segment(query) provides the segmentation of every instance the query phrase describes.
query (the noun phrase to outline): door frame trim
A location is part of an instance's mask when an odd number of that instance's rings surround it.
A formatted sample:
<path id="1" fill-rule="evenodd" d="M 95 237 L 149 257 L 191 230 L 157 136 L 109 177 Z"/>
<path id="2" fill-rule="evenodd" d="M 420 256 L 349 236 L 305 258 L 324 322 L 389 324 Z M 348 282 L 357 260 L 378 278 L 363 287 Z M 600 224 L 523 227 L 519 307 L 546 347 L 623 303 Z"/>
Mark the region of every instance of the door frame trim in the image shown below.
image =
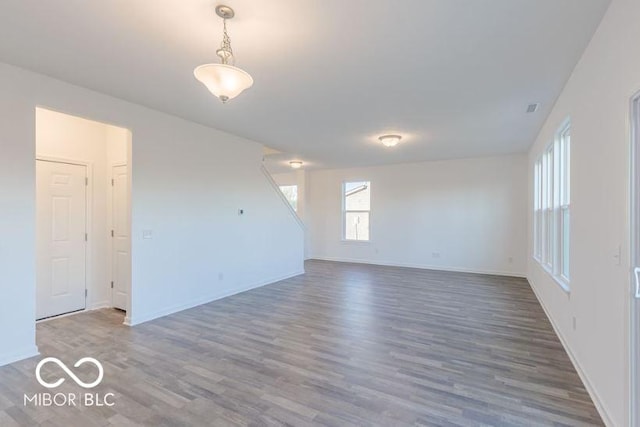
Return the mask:
<path id="1" fill-rule="evenodd" d="M 640 397 L 640 362 L 635 361 L 640 357 L 640 303 L 635 297 L 635 286 L 634 267 L 640 264 L 640 252 L 636 248 L 640 243 L 640 198 L 637 194 L 640 189 L 640 89 L 630 99 L 629 125 L 630 155 L 630 255 L 629 269 L 630 285 L 628 290 L 629 300 L 629 374 L 629 426 L 640 425 L 640 406 L 637 402 Z"/>
<path id="2" fill-rule="evenodd" d="M 85 196 L 85 211 L 86 215 L 85 222 L 85 232 L 89 236 L 85 245 L 85 306 L 84 310 L 74 312 L 69 314 L 75 314 L 79 312 L 91 310 L 93 306 L 89 305 L 89 301 L 92 296 L 94 290 L 89 285 L 89 278 L 91 278 L 93 273 L 93 262 L 89 244 L 94 237 L 90 231 L 93 229 L 93 212 L 92 208 L 93 202 L 93 185 L 87 185 Z M 93 163 L 86 161 L 61 157 L 36 154 L 35 161 L 41 161 L 55 163 L 72 164 L 70 165 L 82 166 L 86 168 L 86 176 L 89 180 L 89 184 L 93 184 Z"/>

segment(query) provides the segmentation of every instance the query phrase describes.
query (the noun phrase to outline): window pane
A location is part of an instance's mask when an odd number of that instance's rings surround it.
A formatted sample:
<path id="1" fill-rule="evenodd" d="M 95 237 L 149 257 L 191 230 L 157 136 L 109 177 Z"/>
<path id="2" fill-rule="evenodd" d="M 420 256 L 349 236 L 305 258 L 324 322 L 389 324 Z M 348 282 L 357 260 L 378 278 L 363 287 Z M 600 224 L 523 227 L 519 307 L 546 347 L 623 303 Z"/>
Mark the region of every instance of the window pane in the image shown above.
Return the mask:
<path id="1" fill-rule="evenodd" d="M 553 150 L 552 146 L 547 152 L 547 175 L 546 180 L 547 178 L 546 199 L 546 208 L 553 208 L 554 192 L 554 169 Z"/>
<path id="2" fill-rule="evenodd" d="M 570 200 L 570 135 L 568 129 L 563 135 L 562 144 L 563 154 L 561 167 L 562 167 L 561 177 L 562 181 L 562 199 L 561 203 L 565 205 L 569 204 Z"/>
<path id="3" fill-rule="evenodd" d="M 345 197 L 344 205 L 346 211 L 357 210 L 366 211 L 370 210 L 370 182 L 347 182 L 344 189 L 345 191 L 344 197 Z"/>
<path id="4" fill-rule="evenodd" d="M 540 180 L 539 164 L 537 161 L 534 166 L 534 210 L 536 210 L 540 209 L 540 191 L 539 178 Z"/>
<path id="5" fill-rule="evenodd" d="M 545 264 L 549 266 L 553 265 L 552 264 L 553 248 L 553 221 L 552 223 L 553 211 L 550 209 L 546 209 L 544 212 L 544 220 L 545 224 L 544 237 L 544 246 L 543 259 Z"/>
<path id="6" fill-rule="evenodd" d="M 288 186 L 280 186 L 280 189 L 294 210 L 297 211 L 297 201 L 298 197 L 297 190 L 297 185 L 290 185 Z"/>
<path id="7" fill-rule="evenodd" d="M 369 241 L 369 212 L 345 212 L 345 239 L 351 240 Z"/>
<path id="8" fill-rule="evenodd" d="M 534 236 L 535 244 L 535 256 L 540 259 L 541 253 L 541 245 L 542 223 L 542 210 L 537 210 L 534 215 L 535 219 L 535 238 Z"/>
<path id="9" fill-rule="evenodd" d="M 564 277 L 568 279 L 569 278 L 570 242 L 570 222 L 569 209 L 562 209 L 562 272 L 561 272 Z"/>
<path id="10" fill-rule="evenodd" d="M 570 166 L 571 162 L 570 147 L 570 133 L 566 136 L 565 157 L 565 176 L 566 184 L 565 182 L 566 188 L 565 199 L 564 203 L 569 205 L 570 201 L 570 170 L 571 170 Z"/>

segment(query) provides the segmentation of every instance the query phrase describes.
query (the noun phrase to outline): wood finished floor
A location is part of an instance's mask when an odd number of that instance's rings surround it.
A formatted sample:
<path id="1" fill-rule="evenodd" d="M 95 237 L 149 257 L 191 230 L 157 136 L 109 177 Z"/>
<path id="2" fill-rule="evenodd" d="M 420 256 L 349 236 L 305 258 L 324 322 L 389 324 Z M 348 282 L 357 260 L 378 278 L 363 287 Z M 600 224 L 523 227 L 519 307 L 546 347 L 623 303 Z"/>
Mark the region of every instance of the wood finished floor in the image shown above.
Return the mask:
<path id="1" fill-rule="evenodd" d="M 525 279 L 411 269 L 309 261 L 305 275 L 220 300 L 131 328 L 122 325 L 123 314 L 114 310 L 99 310 L 37 324 L 37 340 L 42 356 L 0 368 L 0 425 L 95 426 L 114 425 L 193 426 L 326 425 L 330 426 L 375 425 L 483 426 L 602 425 L 599 415 Z M 23 394 L 47 391 L 35 381 L 34 366 L 45 356 L 56 356 L 70 366 L 81 357 L 92 356 L 104 363 L 104 381 L 92 392 L 115 393 L 115 407 L 83 407 L 36 408 L 23 405 Z M 54 392 L 85 392 L 69 379 Z M 63 377 L 61 370 L 46 364 L 45 379 Z M 94 378 L 86 365 L 75 371 L 89 382 Z"/>

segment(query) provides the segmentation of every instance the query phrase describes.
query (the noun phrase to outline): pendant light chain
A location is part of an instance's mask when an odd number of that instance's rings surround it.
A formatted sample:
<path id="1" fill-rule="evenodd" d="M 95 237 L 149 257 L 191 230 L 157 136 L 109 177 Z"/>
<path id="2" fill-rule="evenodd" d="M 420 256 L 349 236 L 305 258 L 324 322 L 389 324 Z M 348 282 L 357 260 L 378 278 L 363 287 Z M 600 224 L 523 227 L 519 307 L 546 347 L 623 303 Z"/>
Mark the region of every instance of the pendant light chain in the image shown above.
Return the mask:
<path id="1" fill-rule="evenodd" d="M 223 40 L 218 54 L 221 58 L 223 64 L 228 64 L 228 59 L 231 58 L 233 63 L 235 62 L 232 49 L 231 44 L 230 38 L 227 31 L 226 22 L 226 18 L 223 18 Z"/>

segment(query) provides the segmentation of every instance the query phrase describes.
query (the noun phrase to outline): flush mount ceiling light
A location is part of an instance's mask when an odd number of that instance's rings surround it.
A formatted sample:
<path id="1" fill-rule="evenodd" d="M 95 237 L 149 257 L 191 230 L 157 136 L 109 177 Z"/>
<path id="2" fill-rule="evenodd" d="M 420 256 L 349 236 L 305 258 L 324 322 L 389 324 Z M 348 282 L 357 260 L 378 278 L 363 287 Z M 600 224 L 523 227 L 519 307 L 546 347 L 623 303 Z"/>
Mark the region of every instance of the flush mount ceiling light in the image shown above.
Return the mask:
<path id="1" fill-rule="evenodd" d="M 216 51 L 216 55 L 220 58 L 221 63 L 217 64 L 205 64 L 198 67 L 194 70 L 194 74 L 197 80 L 204 84 L 208 90 L 221 100 L 224 103 L 236 97 L 246 89 L 250 88 L 253 84 L 253 79 L 247 72 L 235 66 L 235 60 L 231 46 L 230 39 L 227 32 L 226 21 L 234 17 L 234 10 L 227 6 L 220 5 L 215 8 L 216 14 L 223 19 L 223 39 L 220 48 Z"/>
<path id="2" fill-rule="evenodd" d="M 290 161 L 289 164 L 293 169 L 299 169 L 302 167 L 303 163 L 302 161 Z"/>
<path id="3" fill-rule="evenodd" d="M 384 146 L 389 147 L 393 147 L 397 145 L 400 141 L 402 137 L 399 135 L 383 135 L 378 138 L 379 140 Z"/>

